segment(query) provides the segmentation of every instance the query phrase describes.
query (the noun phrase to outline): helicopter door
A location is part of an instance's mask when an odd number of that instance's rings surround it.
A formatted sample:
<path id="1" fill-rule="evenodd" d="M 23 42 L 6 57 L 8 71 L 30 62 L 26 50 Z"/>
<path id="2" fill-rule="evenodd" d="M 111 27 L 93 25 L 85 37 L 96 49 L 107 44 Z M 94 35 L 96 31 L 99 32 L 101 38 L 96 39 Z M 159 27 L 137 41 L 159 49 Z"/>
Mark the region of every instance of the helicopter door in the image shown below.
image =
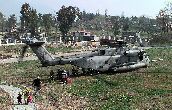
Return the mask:
<path id="1" fill-rule="evenodd" d="M 138 53 L 139 59 L 141 62 L 143 60 L 143 56 L 144 52 L 143 53 L 142 51 Z"/>

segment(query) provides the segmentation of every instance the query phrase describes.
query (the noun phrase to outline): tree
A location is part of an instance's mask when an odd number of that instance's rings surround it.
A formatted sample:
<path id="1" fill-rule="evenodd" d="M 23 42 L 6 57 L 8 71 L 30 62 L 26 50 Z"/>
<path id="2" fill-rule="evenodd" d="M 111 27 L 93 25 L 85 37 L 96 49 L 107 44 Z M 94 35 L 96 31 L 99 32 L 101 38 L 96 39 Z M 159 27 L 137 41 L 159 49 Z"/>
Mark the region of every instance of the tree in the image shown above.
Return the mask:
<path id="1" fill-rule="evenodd" d="M 62 35 L 62 41 L 65 42 L 65 37 L 66 37 L 68 32 L 72 26 L 72 24 L 79 15 L 80 15 L 79 8 L 70 6 L 68 7 L 62 6 L 60 10 L 56 13 L 57 15 L 57 19 L 59 22 L 59 30 L 61 31 Z"/>
<path id="2" fill-rule="evenodd" d="M 161 29 L 161 31 L 165 33 L 166 32 L 172 31 L 172 2 L 169 2 L 166 6 L 165 8 L 160 10 L 158 15 L 156 19 L 158 23 L 158 25 Z"/>
<path id="3" fill-rule="evenodd" d="M 42 16 L 44 16 L 40 13 L 38 13 L 38 27 L 42 27 L 43 25 L 43 21 Z"/>
<path id="4" fill-rule="evenodd" d="M 112 16 L 111 19 L 111 23 L 113 24 L 112 31 L 115 36 L 118 35 L 119 35 L 120 31 L 120 17 L 118 16 Z"/>
<path id="5" fill-rule="evenodd" d="M 125 31 L 129 30 L 129 27 L 130 21 L 128 17 L 125 17 L 122 23 L 122 30 Z"/>
<path id="6" fill-rule="evenodd" d="M 19 18 L 21 19 L 21 24 L 22 30 L 27 31 L 25 30 L 29 30 L 31 32 L 31 36 L 35 36 L 37 34 L 38 26 L 38 17 L 36 9 L 31 8 L 33 9 L 31 9 L 29 4 L 27 3 L 26 3 L 22 5 L 20 13 L 23 15 Z"/>
<path id="7" fill-rule="evenodd" d="M 16 26 L 16 22 L 17 20 L 14 13 L 12 16 L 11 14 L 9 18 L 8 19 L 7 24 L 10 31 L 11 32 Z"/>
<path id="8" fill-rule="evenodd" d="M 50 32 L 52 25 L 53 21 L 52 14 L 43 14 L 42 18 L 44 27 L 45 27 L 47 35 L 51 34 L 50 33 Z"/>
<path id="9" fill-rule="evenodd" d="M 38 31 L 38 17 L 36 9 L 31 9 L 31 13 L 30 11 L 29 15 L 30 13 L 29 18 L 30 16 L 29 21 L 30 19 L 29 23 L 29 27 L 31 34 L 31 36 L 36 36 Z"/>
<path id="10" fill-rule="evenodd" d="M 0 12 L 0 29 L 3 34 L 4 28 L 5 23 L 6 25 L 6 19 L 5 19 L 3 14 Z"/>
<path id="11" fill-rule="evenodd" d="M 130 25 L 130 29 L 133 31 L 139 31 L 139 24 L 138 26 L 139 22 L 139 18 L 135 16 L 132 16 L 130 19 L 131 24 Z"/>
<path id="12" fill-rule="evenodd" d="M 160 28 L 161 28 L 162 32 L 165 32 L 163 33 L 168 32 L 169 20 L 169 16 L 166 12 L 165 10 L 160 10 L 158 15 L 156 19 L 158 23 Z"/>
<path id="13" fill-rule="evenodd" d="M 21 26 L 22 30 L 24 30 L 28 28 L 29 23 L 30 19 L 30 15 L 31 9 L 29 4 L 27 3 L 26 3 L 22 5 L 20 13 L 22 14 L 20 17 L 21 22 Z"/>

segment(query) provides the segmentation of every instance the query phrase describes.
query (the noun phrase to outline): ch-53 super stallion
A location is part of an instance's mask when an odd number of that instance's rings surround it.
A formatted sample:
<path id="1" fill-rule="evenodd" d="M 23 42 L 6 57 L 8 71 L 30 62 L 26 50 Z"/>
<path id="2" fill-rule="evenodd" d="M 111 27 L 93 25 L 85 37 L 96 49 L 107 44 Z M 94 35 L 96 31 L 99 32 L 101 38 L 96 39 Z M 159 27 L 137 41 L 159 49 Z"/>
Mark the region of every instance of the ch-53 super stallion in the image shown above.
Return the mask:
<path id="1" fill-rule="evenodd" d="M 109 72 L 128 71 L 138 69 L 143 67 L 147 67 L 150 61 L 148 56 L 146 52 L 144 50 L 138 49 L 128 48 L 124 45 L 123 41 L 120 41 L 120 40 L 115 43 L 117 44 L 116 46 L 112 48 L 106 47 L 94 50 L 91 52 L 90 52 L 83 54 L 75 55 L 63 57 L 53 57 L 46 49 L 43 45 L 45 43 L 44 41 L 40 41 L 34 38 L 26 38 L 23 40 L 26 44 L 23 48 L 22 52 L 22 56 L 23 56 L 28 46 L 29 46 L 36 55 L 40 61 L 43 67 L 44 66 L 50 66 L 61 65 L 70 64 L 80 68 L 82 68 L 82 70 L 88 72 L 88 73 L 93 71 L 100 72 L 106 72 L 111 71 Z"/>

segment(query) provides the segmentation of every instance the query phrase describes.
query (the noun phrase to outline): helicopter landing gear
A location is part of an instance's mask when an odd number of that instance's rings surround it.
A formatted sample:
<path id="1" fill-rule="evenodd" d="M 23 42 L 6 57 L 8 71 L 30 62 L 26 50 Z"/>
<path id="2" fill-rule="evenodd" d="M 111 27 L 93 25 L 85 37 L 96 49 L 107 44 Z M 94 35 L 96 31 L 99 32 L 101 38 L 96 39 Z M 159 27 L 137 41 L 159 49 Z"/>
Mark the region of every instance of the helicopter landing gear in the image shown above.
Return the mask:
<path id="1" fill-rule="evenodd" d="M 94 75 L 95 71 L 93 69 L 89 69 L 89 73 L 91 76 Z"/>
<path id="2" fill-rule="evenodd" d="M 72 71 L 72 75 L 74 76 L 78 76 L 79 74 L 79 69 L 78 68 L 74 68 L 73 66 Z"/>
<path id="3" fill-rule="evenodd" d="M 82 69 L 84 75 L 92 75 L 90 76 L 98 74 L 99 72 L 93 69 L 89 69 L 91 68 L 87 69 Z"/>

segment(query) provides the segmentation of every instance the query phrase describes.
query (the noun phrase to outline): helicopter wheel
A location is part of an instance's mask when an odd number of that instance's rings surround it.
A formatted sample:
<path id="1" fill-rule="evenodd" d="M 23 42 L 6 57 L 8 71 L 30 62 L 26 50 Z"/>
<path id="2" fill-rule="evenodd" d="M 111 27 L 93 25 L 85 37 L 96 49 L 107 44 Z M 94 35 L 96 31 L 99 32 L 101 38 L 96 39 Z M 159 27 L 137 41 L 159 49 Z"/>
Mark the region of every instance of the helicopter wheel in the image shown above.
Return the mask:
<path id="1" fill-rule="evenodd" d="M 75 76 L 79 76 L 79 72 L 80 74 L 79 69 L 80 68 L 73 68 L 72 71 L 72 75 Z"/>
<path id="2" fill-rule="evenodd" d="M 95 75 L 95 70 L 91 69 L 88 70 L 90 76 L 91 74 L 91 76 L 94 75 Z"/>
<path id="3" fill-rule="evenodd" d="M 93 69 L 88 68 L 90 69 L 86 69 L 82 68 L 82 74 L 85 75 L 89 75 L 93 76 L 91 75 L 99 74 L 99 72 Z"/>

